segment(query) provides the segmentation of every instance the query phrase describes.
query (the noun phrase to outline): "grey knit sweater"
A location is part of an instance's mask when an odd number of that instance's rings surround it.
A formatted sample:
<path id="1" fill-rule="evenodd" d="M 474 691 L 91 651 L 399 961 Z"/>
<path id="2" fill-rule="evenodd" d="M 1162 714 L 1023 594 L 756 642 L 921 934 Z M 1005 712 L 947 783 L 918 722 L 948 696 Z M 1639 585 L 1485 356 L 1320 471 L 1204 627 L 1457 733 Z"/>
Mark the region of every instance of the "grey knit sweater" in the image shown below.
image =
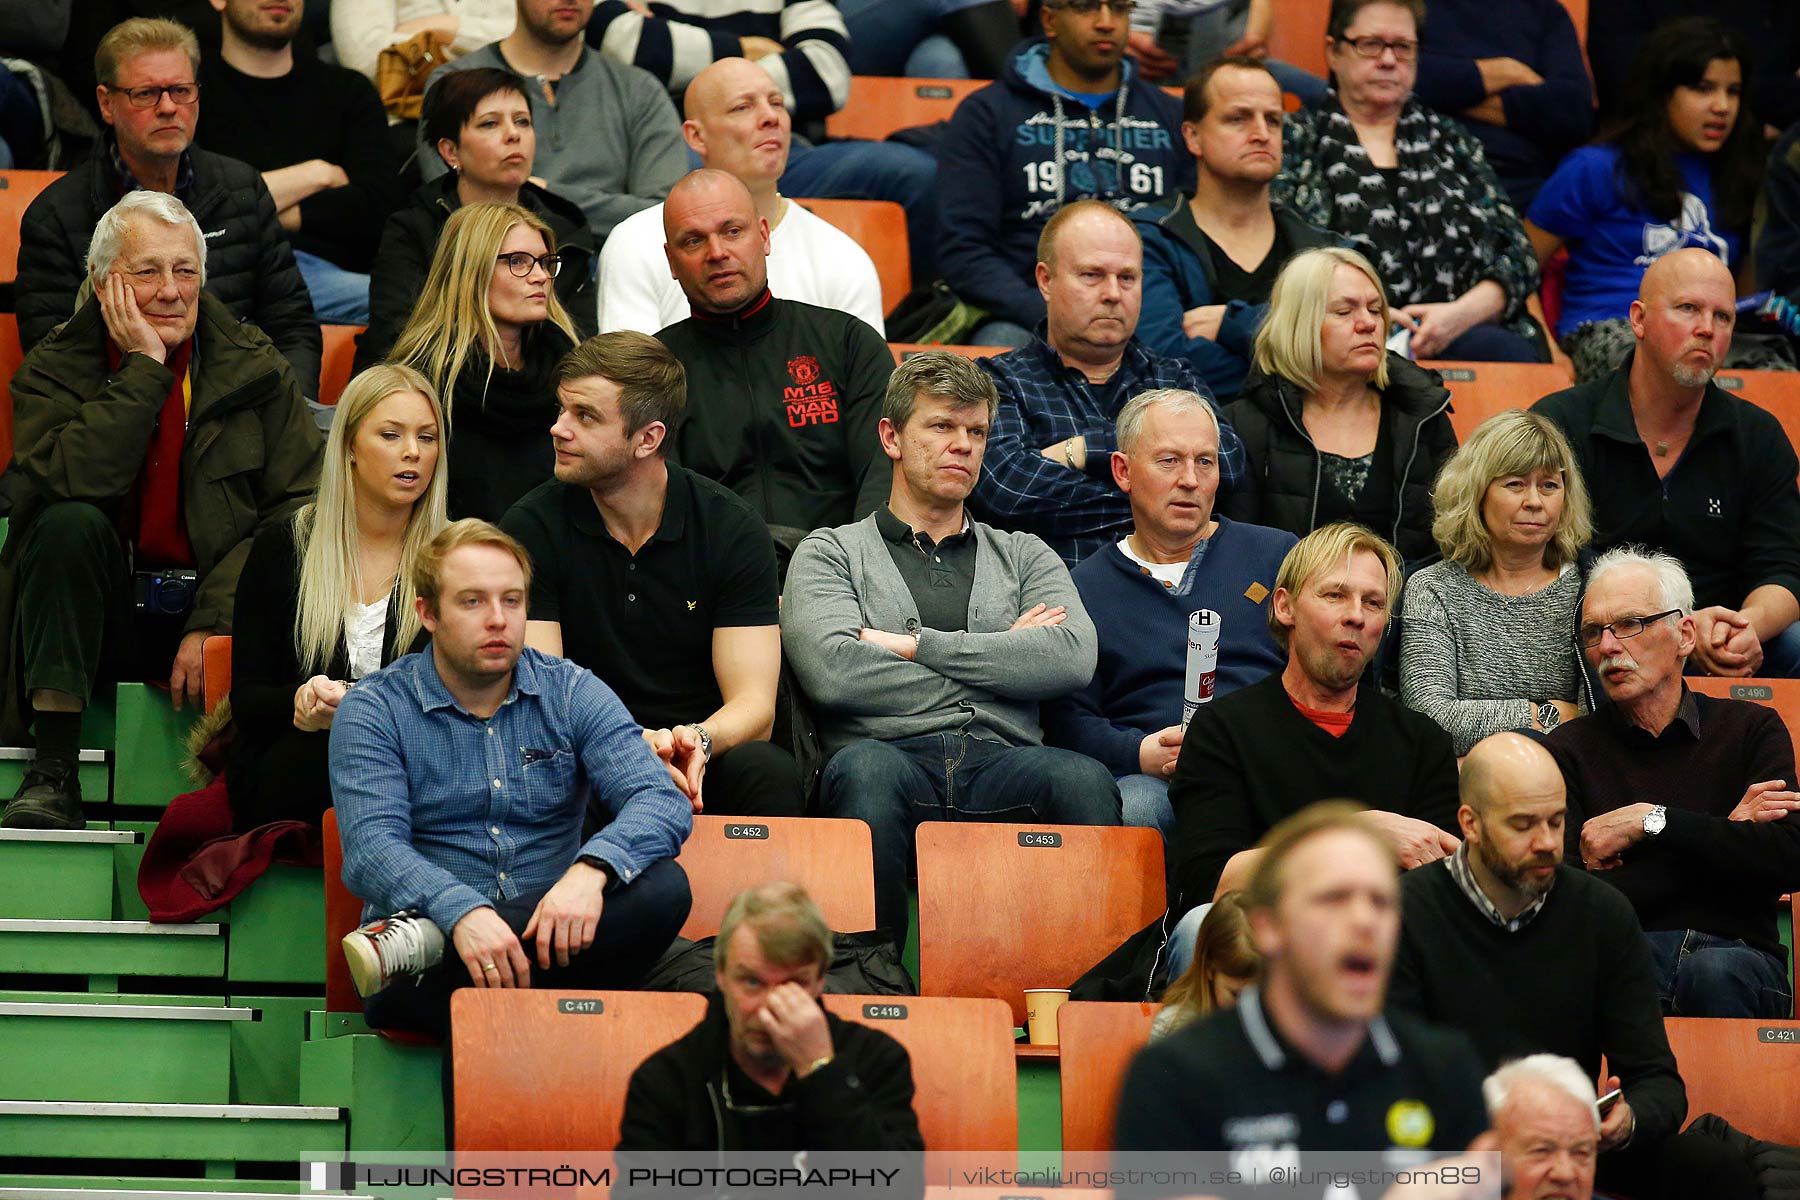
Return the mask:
<path id="1" fill-rule="evenodd" d="M 1574 637 L 1581 586 L 1580 572 L 1570 568 L 1541 591 L 1516 597 L 1499 594 L 1473 579 L 1462 566 L 1444 560 L 1419 571 L 1407 581 L 1403 605 L 1400 677 L 1402 703 L 1440 723 L 1451 735 L 1457 755 L 1466 754 L 1479 740 L 1496 732 L 1531 728 L 1535 703 L 1547 700 L 1578 701 L 1580 670 Z"/>
<path id="2" fill-rule="evenodd" d="M 920 628 L 917 607 L 871 515 L 857 523 L 813 532 L 797 547 L 788 572 L 781 611 L 783 649 L 818 714 L 822 744 L 828 752 L 860 738 L 890 740 L 954 730 L 1013 746 L 1041 744 L 1038 702 L 1084 687 L 1095 671 L 1097 634 L 1061 559 L 1036 535 L 1001 531 L 974 521 L 977 557 L 966 632 Z M 920 639 L 913 662 L 858 637 L 864 627 L 896 633 L 919 631 Z M 1018 617 L 1037 603 L 1068 609 L 1063 624 L 1011 630 Z"/>

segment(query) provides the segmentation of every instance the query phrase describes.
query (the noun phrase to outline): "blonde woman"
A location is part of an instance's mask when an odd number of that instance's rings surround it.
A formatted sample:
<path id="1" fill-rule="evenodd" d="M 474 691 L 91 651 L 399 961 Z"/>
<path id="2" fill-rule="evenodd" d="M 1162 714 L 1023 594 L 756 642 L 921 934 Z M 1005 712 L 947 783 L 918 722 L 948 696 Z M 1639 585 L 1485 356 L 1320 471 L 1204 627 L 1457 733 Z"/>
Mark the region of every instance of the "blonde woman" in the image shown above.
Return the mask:
<path id="1" fill-rule="evenodd" d="M 446 478 L 441 451 L 443 416 L 435 391 L 422 375 L 406 367 L 381 364 L 354 378 L 342 395 L 328 441 L 316 499 L 256 538 L 245 562 L 235 598 L 231 703 L 237 731 L 225 772 L 235 827 L 243 831 L 278 819 L 318 822 L 331 801 L 327 767 L 328 737 L 337 704 L 353 682 L 426 643 L 412 593 L 412 563 L 445 523 Z"/>
<path id="2" fill-rule="evenodd" d="M 1435 487 L 1433 534 L 1445 560 L 1416 572 L 1404 590 L 1400 677 L 1402 702 L 1444 726 L 1461 756 L 1487 735 L 1506 730 L 1549 730 L 1578 714 L 1582 673 L 1576 632 L 1583 583 L 1577 560 L 1593 534 L 1592 506 L 1570 444 L 1554 421 L 1536 412 L 1510 409 L 1485 420 L 1446 465 Z"/>
<path id="3" fill-rule="evenodd" d="M 452 470 L 448 505 L 450 518 L 479 517 L 496 523 L 513 503 L 552 474 L 554 459 L 549 429 L 559 415 L 553 368 L 577 342 L 571 322 L 552 286 L 561 266 L 552 230 L 540 217 L 515 204 L 477 203 L 460 207 L 446 222 L 422 291 L 389 359 L 418 369 L 443 398 Z"/>
<path id="4" fill-rule="evenodd" d="M 1457 444 L 1447 415 L 1450 397 L 1437 375 L 1386 349 L 1391 314 L 1385 290 L 1368 260 L 1354 251 L 1328 246 L 1300 252 L 1283 267 L 1272 290 L 1268 311 L 1254 344 L 1254 363 L 1237 400 L 1227 407 L 1227 417 L 1242 439 L 1248 459 L 1245 480 L 1221 505 L 1230 519 L 1284 529 L 1300 537 L 1338 520 L 1364 524 L 1392 543 L 1407 563 L 1432 558 L 1430 487 Z"/>
<path id="5" fill-rule="evenodd" d="M 1154 1042 L 1217 1010 L 1234 1006 L 1239 993 L 1259 976 L 1264 958 L 1254 945 L 1240 891 L 1230 891 L 1208 906 L 1200 925 L 1191 963 L 1170 983 L 1162 998 L 1162 1007 L 1154 1019 L 1150 1039 Z"/>

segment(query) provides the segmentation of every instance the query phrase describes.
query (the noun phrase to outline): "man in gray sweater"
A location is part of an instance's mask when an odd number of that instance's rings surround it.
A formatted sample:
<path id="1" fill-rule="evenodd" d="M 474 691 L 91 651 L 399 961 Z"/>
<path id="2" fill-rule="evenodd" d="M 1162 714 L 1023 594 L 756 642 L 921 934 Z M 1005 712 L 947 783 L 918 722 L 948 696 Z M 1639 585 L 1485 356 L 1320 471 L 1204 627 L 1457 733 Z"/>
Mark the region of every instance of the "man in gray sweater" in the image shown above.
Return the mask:
<path id="1" fill-rule="evenodd" d="M 968 359 L 935 350 L 908 358 L 890 377 L 879 427 L 882 448 L 893 464 L 889 504 L 859 523 L 814 532 L 796 549 L 787 578 L 782 611 L 783 645 L 797 678 L 816 706 L 822 740 L 833 754 L 822 779 L 822 815 L 862 819 L 873 831 L 877 925 L 903 945 L 907 929 L 906 879 L 915 826 L 924 820 L 981 820 L 1090 825 L 1118 825 L 1121 799 L 1108 769 L 1083 754 L 1042 746 L 1038 703 L 1086 685 L 1096 665 L 1097 634 L 1059 557 L 1035 535 L 999 531 L 969 518 L 964 503 L 974 485 L 999 397 L 990 379 Z"/>

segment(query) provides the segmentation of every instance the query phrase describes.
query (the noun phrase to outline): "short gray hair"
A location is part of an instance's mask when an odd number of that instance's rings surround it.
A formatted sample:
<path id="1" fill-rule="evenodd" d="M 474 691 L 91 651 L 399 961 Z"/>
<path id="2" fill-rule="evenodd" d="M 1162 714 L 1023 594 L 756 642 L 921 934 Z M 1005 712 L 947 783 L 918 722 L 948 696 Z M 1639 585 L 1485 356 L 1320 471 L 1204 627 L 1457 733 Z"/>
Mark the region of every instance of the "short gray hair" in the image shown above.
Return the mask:
<path id="1" fill-rule="evenodd" d="M 747 923 L 755 934 L 761 953 L 777 965 L 791 968 L 816 962 L 822 978 L 834 959 L 833 936 L 820 909 L 803 887 L 788 882 L 772 882 L 745 889 L 732 900 L 721 921 L 713 949 L 715 970 L 722 973 L 728 965 L 729 944 L 740 925 Z"/>
<path id="2" fill-rule="evenodd" d="M 206 241 L 198 222 L 180 200 L 169 194 L 141 188 L 126 194 L 96 222 L 87 253 L 86 264 L 90 279 L 99 280 L 109 273 L 118 256 L 129 222 L 140 216 L 146 216 L 170 225 L 187 227 L 193 235 L 198 259 L 201 288 L 206 284 Z"/>
<path id="3" fill-rule="evenodd" d="M 1205 412 L 1212 422 L 1217 437 L 1222 441 L 1222 427 L 1217 413 L 1210 402 L 1196 393 L 1182 389 L 1164 388 L 1145 392 L 1133 398 L 1120 410 L 1115 423 L 1115 442 L 1120 451 L 1129 456 L 1141 434 L 1143 423 L 1149 411 L 1159 406 L 1173 410 L 1198 409 Z"/>
<path id="4" fill-rule="evenodd" d="M 978 404 L 985 406 L 990 423 L 995 419 L 999 402 L 994 382 L 972 359 L 951 352 L 934 350 L 919 352 L 906 357 L 889 377 L 881 415 L 897 430 L 904 429 L 921 394 L 950 401 L 958 409 Z"/>
<path id="5" fill-rule="evenodd" d="M 1694 605 L 1694 591 L 1683 564 L 1671 554 L 1627 543 L 1607 551 L 1596 560 L 1589 573 L 1587 587 L 1590 591 L 1604 575 L 1620 569 L 1638 568 L 1649 572 L 1656 581 L 1659 596 L 1658 607 L 1668 609 L 1678 609 L 1680 616 L 1692 615 Z"/>
<path id="6" fill-rule="evenodd" d="M 1534 1080 L 1565 1093 L 1586 1106 L 1591 1113 L 1597 1130 L 1601 1123 L 1594 1083 L 1580 1065 L 1571 1058 L 1550 1053 L 1539 1053 L 1505 1063 L 1483 1081 L 1482 1092 L 1490 1122 L 1496 1121 L 1510 1098 L 1515 1087 L 1522 1082 Z"/>

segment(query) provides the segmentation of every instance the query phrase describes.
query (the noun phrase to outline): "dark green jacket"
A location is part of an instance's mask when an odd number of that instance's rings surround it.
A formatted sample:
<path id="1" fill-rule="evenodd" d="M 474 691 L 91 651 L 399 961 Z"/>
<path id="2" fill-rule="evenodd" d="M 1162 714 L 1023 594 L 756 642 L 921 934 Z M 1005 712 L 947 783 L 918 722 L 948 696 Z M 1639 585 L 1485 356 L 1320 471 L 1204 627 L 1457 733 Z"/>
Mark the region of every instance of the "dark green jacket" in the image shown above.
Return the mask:
<path id="1" fill-rule="evenodd" d="M 203 291 L 197 325 L 190 416 L 181 462 L 183 511 L 201 582 L 186 629 L 229 633 L 239 573 L 255 534 L 291 512 L 317 489 L 322 441 L 288 363 L 256 326 L 240 323 L 224 304 Z M 108 371 L 107 336 L 98 304 L 90 299 L 27 356 L 11 382 L 15 427 L 15 457 L 8 473 L 13 504 L 7 541 L 0 553 L 0 628 L 10 632 L 0 643 L 0 679 L 10 681 L 0 718 L 0 734 L 10 737 L 20 731 L 17 590 L 17 560 L 25 535 L 46 504 L 62 500 L 86 501 L 115 516 L 143 470 L 148 443 L 173 381 L 166 367 L 145 355 L 129 355 L 115 372 Z"/>

